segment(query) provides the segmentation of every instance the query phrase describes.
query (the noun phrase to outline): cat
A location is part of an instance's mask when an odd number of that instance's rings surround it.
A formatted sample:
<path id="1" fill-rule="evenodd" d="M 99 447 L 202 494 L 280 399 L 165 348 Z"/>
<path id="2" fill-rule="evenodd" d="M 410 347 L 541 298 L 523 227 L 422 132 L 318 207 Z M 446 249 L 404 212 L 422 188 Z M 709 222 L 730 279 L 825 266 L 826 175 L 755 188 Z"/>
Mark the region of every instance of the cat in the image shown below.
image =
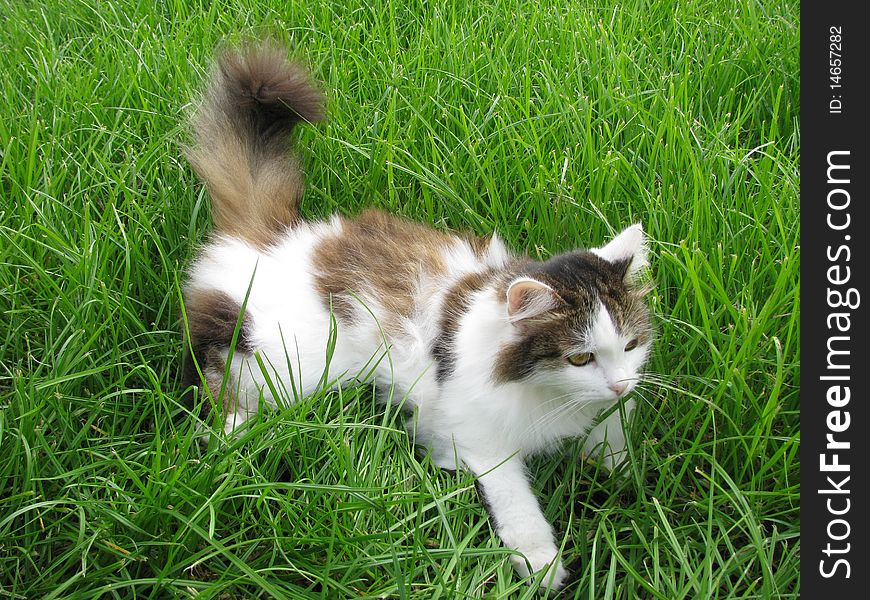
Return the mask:
<path id="1" fill-rule="evenodd" d="M 531 489 L 524 464 L 528 456 L 551 449 L 566 438 L 585 437 L 585 451 L 598 454 L 606 468 L 613 469 L 626 457 L 626 443 L 619 410 L 597 423 L 601 411 L 624 401 L 624 415 L 631 415 L 635 401 L 626 397 L 637 384 L 654 340 L 643 274 L 647 269 L 647 246 L 641 224 L 631 225 L 603 246 L 561 254 L 542 262 L 512 253 L 496 235 L 485 238 L 444 232 L 370 208 L 354 218 L 336 215 L 325 221 L 304 221 L 298 212 L 304 181 L 299 161 L 292 154 L 291 133 L 296 125 L 325 117 L 324 96 L 305 68 L 289 59 L 286 47 L 271 41 L 220 51 L 200 102 L 193 111 L 187 157 L 211 194 L 214 233 L 190 267 L 184 291 L 190 357 L 185 366 L 185 382 L 220 400 L 227 435 L 256 413 L 261 401 L 275 406 L 274 383 L 305 396 L 328 382 L 350 382 L 373 366 L 376 380 L 392 387 L 413 413 L 409 429 L 437 466 L 447 469 L 466 468 L 472 471 L 496 532 L 512 553 L 511 562 L 521 577 L 546 570 L 540 584 L 557 590 L 567 577 L 551 527 Z M 329 361 L 325 350 L 330 339 L 334 345 Z M 255 355 L 260 357 L 269 376 L 265 377 Z"/>

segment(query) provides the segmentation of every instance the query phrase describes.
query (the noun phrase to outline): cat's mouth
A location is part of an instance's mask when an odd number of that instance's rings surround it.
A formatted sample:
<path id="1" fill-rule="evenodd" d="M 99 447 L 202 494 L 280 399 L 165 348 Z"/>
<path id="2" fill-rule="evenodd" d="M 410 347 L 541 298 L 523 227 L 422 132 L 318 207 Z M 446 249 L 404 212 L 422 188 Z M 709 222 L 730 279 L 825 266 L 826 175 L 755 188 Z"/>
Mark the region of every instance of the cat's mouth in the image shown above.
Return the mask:
<path id="1" fill-rule="evenodd" d="M 602 391 L 601 399 L 595 402 L 596 405 L 605 405 L 608 407 L 616 403 L 625 401 L 631 394 L 635 387 L 635 382 L 631 381 L 625 381 L 618 385 L 609 385 L 606 391 Z"/>

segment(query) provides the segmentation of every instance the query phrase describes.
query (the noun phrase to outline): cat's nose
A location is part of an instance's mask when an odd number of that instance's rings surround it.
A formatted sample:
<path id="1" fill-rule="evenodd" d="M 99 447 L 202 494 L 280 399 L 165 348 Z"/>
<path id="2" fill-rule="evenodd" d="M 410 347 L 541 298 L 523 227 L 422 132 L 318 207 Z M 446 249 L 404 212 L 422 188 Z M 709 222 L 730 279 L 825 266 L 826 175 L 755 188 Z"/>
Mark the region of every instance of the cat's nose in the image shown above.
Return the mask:
<path id="1" fill-rule="evenodd" d="M 617 382 L 612 382 L 608 384 L 609 389 L 613 391 L 617 396 L 622 396 L 625 392 L 628 386 L 628 383 L 624 381 L 615 381 Z"/>

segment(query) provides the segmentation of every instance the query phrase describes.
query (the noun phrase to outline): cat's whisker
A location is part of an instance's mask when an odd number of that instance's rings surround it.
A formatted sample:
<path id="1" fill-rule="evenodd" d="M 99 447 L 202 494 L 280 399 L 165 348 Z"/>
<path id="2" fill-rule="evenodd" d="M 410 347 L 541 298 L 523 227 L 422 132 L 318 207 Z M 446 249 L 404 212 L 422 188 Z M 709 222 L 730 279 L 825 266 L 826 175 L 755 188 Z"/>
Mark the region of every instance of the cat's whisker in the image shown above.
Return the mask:
<path id="1" fill-rule="evenodd" d="M 597 398 L 583 401 L 576 401 L 589 391 L 582 388 L 578 388 L 569 392 L 551 397 L 539 404 L 543 407 L 555 403 L 566 398 L 572 398 L 576 400 L 572 401 L 558 403 L 556 407 L 543 413 L 534 421 L 528 426 L 528 430 L 534 433 L 544 430 L 563 417 L 571 413 L 578 412 L 597 401 Z"/>
<path id="2" fill-rule="evenodd" d="M 638 386 L 633 393 L 634 393 L 635 397 L 639 399 L 646 405 L 650 407 L 655 407 L 655 405 L 649 397 L 648 397 L 646 389 Z"/>
<path id="3" fill-rule="evenodd" d="M 657 373 L 652 373 L 650 372 L 641 374 L 638 379 L 642 381 L 661 383 L 671 383 L 677 381 L 677 378 L 674 376 L 670 376 Z"/>
<path id="4" fill-rule="evenodd" d="M 529 435 L 538 433 L 564 413 L 574 408 L 578 409 L 583 408 L 568 402 L 555 403 L 559 400 L 571 394 L 566 394 L 552 398 L 548 401 L 541 404 L 543 406 L 556 403 L 553 407 L 538 415 L 536 419 L 527 426 L 527 430 Z"/>
<path id="5" fill-rule="evenodd" d="M 557 406 L 542 413 L 528 427 L 530 434 L 535 434 L 546 429 L 564 417 L 572 416 L 573 412 L 578 411 L 600 400 L 596 399 L 581 401 L 575 401 L 589 391 L 579 388 L 571 391 L 553 396 L 538 405 L 545 408 L 557 402 Z M 646 404 L 653 406 L 653 404 L 646 395 L 645 383 L 647 383 L 644 373 L 636 377 L 629 377 L 619 380 L 635 384 L 632 395 L 638 397 Z M 571 397 L 574 401 L 558 402 Z"/>
<path id="6" fill-rule="evenodd" d="M 645 387 L 654 386 L 659 389 L 664 389 L 670 391 L 682 393 L 687 393 L 686 388 L 676 383 L 676 378 L 667 378 L 659 376 L 643 376 L 638 383 L 638 387 L 645 386 Z"/>
<path id="7" fill-rule="evenodd" d="M 554 409 L 543 415 L 529 426 L 528 431 L 529 435 L 535 434 L 536 435 L 546 431 L 556 422 L 567 416 L 573 416 L 573 413 L 582 410 L 582 407 L 571 403 L 565 403 L 558 406 Z"/>

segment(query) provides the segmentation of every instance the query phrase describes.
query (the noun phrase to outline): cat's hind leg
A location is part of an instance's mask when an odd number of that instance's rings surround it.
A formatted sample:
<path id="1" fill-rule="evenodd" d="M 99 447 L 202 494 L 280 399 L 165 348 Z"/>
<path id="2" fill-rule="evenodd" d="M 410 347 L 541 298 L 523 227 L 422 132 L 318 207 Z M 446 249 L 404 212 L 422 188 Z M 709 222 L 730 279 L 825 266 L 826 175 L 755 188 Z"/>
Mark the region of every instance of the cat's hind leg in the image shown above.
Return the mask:
<path id="1" fill-rule="evenodd" d="M 258 405 L 249 406 L 246 392 L 238 386 L 238 380 L 234 387 L 232 383 L 234 378 L 230 377 L 229 381 L 224 382 L 224 371 L 215 365 L 206 369 L 204 373 L 204 381 L 197 386 L 199 398 L 193 408 L 199 406 L 197 424 L 196 428 L 201 437 L 201 442 L 207 443 L 208 439 L 222 430 L 225 436 L 237 435 L 240 428 L 253 416 L 258 412 Z"/>

